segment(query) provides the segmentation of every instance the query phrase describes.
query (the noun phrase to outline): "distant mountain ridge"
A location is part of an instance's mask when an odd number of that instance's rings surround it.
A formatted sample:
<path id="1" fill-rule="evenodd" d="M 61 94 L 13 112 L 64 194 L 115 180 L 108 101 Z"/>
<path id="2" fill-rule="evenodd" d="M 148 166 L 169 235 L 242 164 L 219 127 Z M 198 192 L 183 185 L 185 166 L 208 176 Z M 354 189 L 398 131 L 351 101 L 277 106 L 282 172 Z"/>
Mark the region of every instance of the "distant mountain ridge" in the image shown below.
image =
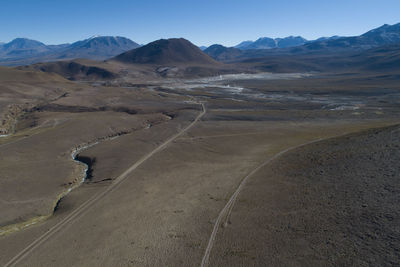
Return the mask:
<path id="1" fill-rule="evenodd" d="M 300 36 L 291 36 L 283 38 L 278 38 L 272 39 L 274 38 L 264 37 L 260 38 L 253 42 L 254 41 L 245 41 L 233 47 L 244 50 L 253 49 L 261 49 L 282 48 L 291 47 L 295 46 L 299 46 L 304 44 L 308 41 L 306 39 Z"/>
<path id="2" fill-rule="evenodd" d="M 215 45 L 203 51 L 213 58 L 220 61 L 231 62 L 254 58 L 259 58 L 282 55 L 290 55 L 307 54 L 311 53 L 316 54 L 332 54 L 354 52 L 361 51 L 377 47 L 400 44 L 400 23 L 393 25 L 385 25 L 369 31 L 359 36 L 347 37 L 334 36 L 330 37 L 322 37 L 316 40 L 307 42 L 302 45 L 294 46 L 288 46 L 280 48 L 253 48 L 256 47 L 260 47 L 253 42 L 249 45 L 248 41 L 243 42 L 236 47 L 240 46 L 240 49 L 220 46 L 216 49 Z M 270 38 L 261 38 L 257 41 L 265 46 L 272 46 L 272 42 L 277 41 Z M 251 49 L 243 49 L 244 44 L 247 47 L 254 47 Z"/>
<path id="3" fill-rule="evenodd" d="M 266 37 L 260 38 L 255 41 L 244 41 L 234 47 L 229 48 L 219 45 L 213 45 L 207 48 L 201 47 L 207 55 L 217 60 L 224 61 L 234 61 L 252 58 L 259 58 L 272 55 L 292 55 L 314 53 L 340 53 L 355 52 L 382 46 L 400 44 L 400 23 L 392 25 L 386 24 L 363 34 L 358 36 L 346 37 L 335 36 L 329 37 L 322 37 L 312 41 L 308 41 L 300 36 L 291 36 L 284 38 L 270 38 Z M 103 60 L 115 57 L 127 51 L 140 47 L 140 45 L 124 37 L 102 36 L 97 36 L 70 44 L 50 45 L 46 45 L 38 41 L 32 40 L 25 38 L 18 38 L 8 43 L 0 44 L 0 65 L 6 65 L 10 66 L 32 64 L 34 63 L 82 58 L 98 60 Z M 181 52 L 179 49 L 170 54 L 167 49 L 162 52 L 165 62 L 169 56 L 172 62 L 178 60 L 181 56 L 178 54 L 182 53 L 182 59 L 191 54 L 197 54 L 199 60 L 206 61 L 204 56 L 199 56 L 200 49 L 196 46 L 196 53 L 193 47 L 192 52 L 185 55 L 189 46 L 183 44 Z M 149 55 L 155 61 L 155 54 Z M 139 60 L 146 61 L 143 57 Z M 153 46 L 153 52 L 157 50 Z"/>
<path id="4" fill-rule="evenodd" d="M 332 40 L 344 38 L 336 35 L 329 37 L 321 37 L 315 40 L 308 40 L 300 36 L 290 36 L 283 38 L 277 38 L 261 37 L 255 41 L 247 40 L 249 41 L 244 41 L 233 47 L 243 50 L 258 49 L 264 49 L 283 48 L 287 48 L 301 46 L 306 44 L 315 42 Z"/>
<path id="5" fill-rule="evenodd" d="M 254 43 L 254 41 L 248 40 L 249 41 L 244 41 L 233 47 L 239 49 L 244 49 L 253 43 Z"/>
<path id="6" fill-rule="evenodd" d="M 0 46 L 0 57 L 5 58 L 15 57 L 20 56 L 27 56 L 39 53 L 50 51 L 51 49 L 41 42 L 25 38 L 17 38 L 8 43 L 5 43 Z"/>
<path id="7" fill-rule="evenodd" d="M 129 50 L 139 47 L 140 45 L 127 38 L 123 37 L 115 36 L 102 36 L 98 37 L 96 36 L 85 40 L 76 42 L 67 47 L 63 50 L 58 53 L 58 58 L 66 58 L 70 59 L 75 58 L 85 58 L 101 60 L 102 59 L 106 59 L 122 53 Z"/>
<path id="8" fill-rule="evenodd" d="M 321 37 L 313 41 L 323 41 L 337 39 L 342 38 L 344 37 L 340 36 L 334 35 L 336 36 L 326 37 Z"/>
<path id="9" fill-rule="evenodd" d="M 303 50 L 308 51 L 329 50 L 342 49 L 367 49 L 375 47 L 380 46 L 390 45 L 400 43 L 400 23 L 392 25 L 386 24 L 382 26 L 375 29 L 369 31 L 359 36 L 346 37 L 330 38 L 326 40 L 321 40 L 306 44 L 302 48 Z"/>
<path id="10" fill-rule="evenodd" d="M 304 46 L 305 49 L 310 50 L 315 50 L 327 48 L 362 48 L 366 49 L 378 46 L 394 44 L 400 42 L 400 23 L 392 25 L 387 24 L 367 32 L 359 36 L 345 37 L 336 36 L 326 37 L 322 37 L 315 40 L 307 40 L 300 36 L 291 36 L 283 38 L 274 38 L 264 37 L 260 38 L 255 41 L 244 41 L 233 47 L 243 50 L 258 49 L 287 48 Z"/>
<path id="11" fill-rule="evenodd" d="M 43 61 L 50 61 L 80 58 L 83 58 L 97 60 L 104 60 L 140 46 L 139 44 L 125 37 L 113 36 L 96 36 L 70 44 L 52 45 L 46 45 L 38 41 L 25 38 L 18 38 L 11 41 L 11 42 L 0 45 L 0 64 L 5 65 L 19 65 L 30 64 Z"/>

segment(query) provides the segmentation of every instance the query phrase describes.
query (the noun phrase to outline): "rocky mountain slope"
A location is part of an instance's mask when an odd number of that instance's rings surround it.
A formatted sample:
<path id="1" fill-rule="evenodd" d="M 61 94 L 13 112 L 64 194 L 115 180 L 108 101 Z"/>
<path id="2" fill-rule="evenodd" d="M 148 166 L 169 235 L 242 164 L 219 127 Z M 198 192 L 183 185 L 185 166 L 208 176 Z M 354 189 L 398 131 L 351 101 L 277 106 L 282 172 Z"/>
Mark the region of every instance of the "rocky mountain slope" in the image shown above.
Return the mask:
<path id="1" fill-rule="evenodd" d="M 115 57 L 113 60 L 125 63 L 140 64 L 171 65 L 170 64 L 197 64 L 214 65 L 218 63 L 189 41 L 182 38 L 174 38 L 172 39 L 162 39 L 155 41 L 136 49 L 131 50 Z"/>
<path id="2" fill-rule="evenodd" d="M 24 38 L 18 38 L 6 44 L 0 45 L 0 65 L 7 65 L 11 66 L 31 64 L 39 62 L 73 59 L 82 58 L 97 60 L 103 60 L 117 55 L 129 50 L 139 47 L 140 45 L 125 37 L 103 36 L 96 36 L 84 40 L 75 42 L 71 44 L 51 45 L 46 45 L 37 41 Z"/>

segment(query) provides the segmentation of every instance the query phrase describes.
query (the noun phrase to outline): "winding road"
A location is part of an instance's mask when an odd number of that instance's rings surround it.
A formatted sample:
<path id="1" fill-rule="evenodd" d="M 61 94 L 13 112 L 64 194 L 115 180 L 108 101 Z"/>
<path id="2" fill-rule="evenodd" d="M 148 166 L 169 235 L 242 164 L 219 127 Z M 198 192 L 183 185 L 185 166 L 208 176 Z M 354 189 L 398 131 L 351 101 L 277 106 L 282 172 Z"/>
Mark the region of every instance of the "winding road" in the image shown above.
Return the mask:
<path id="1" fill-rule="evenodd" d="M 129 174 L 150 158 L 155 154 L 163 150 L 171 143 L 190 129 L 206 114 L 206 108 L 204 103 L 200 103 L 202 107 L 202 111 L 198 115 L 189 125 L 184 128 L 179 132 L 171 137 L 159 146 L 144 156 L 130 167 L 128 169 L 115 179 L 114 183 L 113 183 L 103 191 L 100 192 L 87 200 L 78 207 L 62 220 L 52 227 L 46 232 L 40 236 L 31 243 L 5 264 L 6 267 L 10 266 L 14 266 L 34 251 L 38 247 L 49 239 L 56 233 L 61 230 L 64 226 L 72 222 L 84 214 L 91 206 L 111 192 L 113 190 L 126 179 L 127 179 Z"/>

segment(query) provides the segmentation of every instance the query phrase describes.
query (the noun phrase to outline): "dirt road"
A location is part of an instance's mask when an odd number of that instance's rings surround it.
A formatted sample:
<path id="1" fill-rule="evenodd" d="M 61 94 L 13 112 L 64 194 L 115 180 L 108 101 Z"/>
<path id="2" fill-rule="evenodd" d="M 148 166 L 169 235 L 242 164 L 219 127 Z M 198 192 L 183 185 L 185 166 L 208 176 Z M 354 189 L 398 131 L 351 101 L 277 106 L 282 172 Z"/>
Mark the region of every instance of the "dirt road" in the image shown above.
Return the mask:
<path id="1" fill-rule="evenodd" d="M 91 198 L 86 201 L 72 212 L 66 217 L 61 221 L 55 225 L 42 235 L 35 240 L 24 249 L 21 251 L 8 262 L 4 266 L 14 266 L 24 258 L 34 251 L 38 247 L 49 239 L 66 225 L 72 222 L 84 214 L 88 209 L 90 207 L 117 187 L 127 178 L 129 174 L 150 158 L 155 154 L 161 151 L 165 148 L 172 142 L 193 127 L 206 113 L 206 109 L 205 105 L 201 102 L 202 109 L 201 113 L 195 118 L 193 122 L 176 134 L 167 140 L 159 146 L 143 157 L 124 172 L 120 176 L 116 178 L 114 183 L 113 183 L 103 191 L 95 195 Z"/>

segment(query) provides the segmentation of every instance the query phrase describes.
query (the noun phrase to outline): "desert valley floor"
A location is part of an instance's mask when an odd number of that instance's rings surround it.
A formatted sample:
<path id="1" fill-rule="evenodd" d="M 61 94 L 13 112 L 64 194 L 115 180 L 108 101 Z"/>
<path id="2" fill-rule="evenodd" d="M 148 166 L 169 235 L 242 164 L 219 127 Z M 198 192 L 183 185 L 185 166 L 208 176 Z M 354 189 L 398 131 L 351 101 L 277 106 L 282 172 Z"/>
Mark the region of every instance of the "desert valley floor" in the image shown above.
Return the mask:
<path id="1" fill-rule="evenodd" d="M 219 75 L 208 78 L 177 79 L 167 78 L 120 83 L 68 81 L 56 75 L 25 70 L 2 69 L 0 106 L 5 127 L 12 124 L 14 133 L 0 137 L 0 248 L 0 265 L 11 266 L 319 266 L 387 266 L 400 262 L 399 200 L 400 174 L 400 89 L 397 76 L 369 74 L 317 73 Z"/>

